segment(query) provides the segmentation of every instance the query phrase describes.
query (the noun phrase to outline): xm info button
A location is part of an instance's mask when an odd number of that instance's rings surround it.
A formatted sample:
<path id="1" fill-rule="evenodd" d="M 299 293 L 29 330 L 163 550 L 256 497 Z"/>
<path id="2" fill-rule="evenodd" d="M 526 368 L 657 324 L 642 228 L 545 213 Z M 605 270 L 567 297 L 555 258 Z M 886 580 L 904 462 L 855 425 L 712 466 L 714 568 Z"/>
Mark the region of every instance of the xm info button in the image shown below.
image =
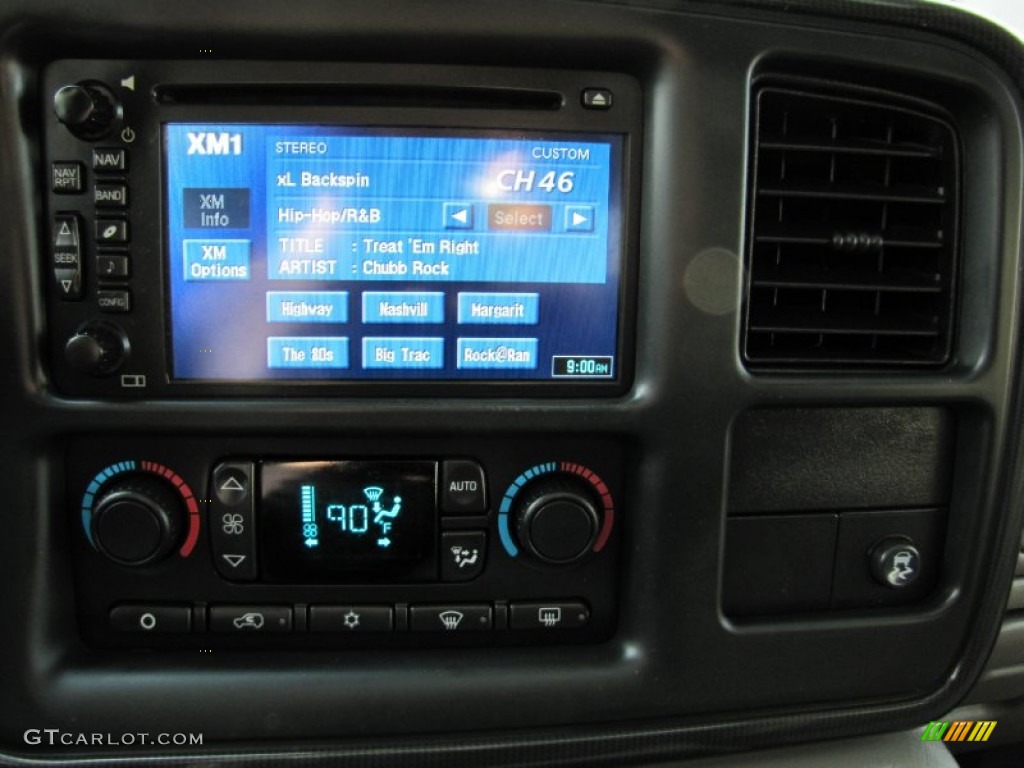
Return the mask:
<path id="1" fill-rule="evenodd" d="M 459 338 L 457 344 L 457 368 L 462 369 L 495 369 L 499 370 L 512 369 L 537 369 L 538 339 L 518 338 Z"/>
<path id="2" fill-rule="evenodd" d="M 551 231 L 551 205 L 505 204 L 490 204 L 488 208 L 488 226 L 490 230 Z"/>

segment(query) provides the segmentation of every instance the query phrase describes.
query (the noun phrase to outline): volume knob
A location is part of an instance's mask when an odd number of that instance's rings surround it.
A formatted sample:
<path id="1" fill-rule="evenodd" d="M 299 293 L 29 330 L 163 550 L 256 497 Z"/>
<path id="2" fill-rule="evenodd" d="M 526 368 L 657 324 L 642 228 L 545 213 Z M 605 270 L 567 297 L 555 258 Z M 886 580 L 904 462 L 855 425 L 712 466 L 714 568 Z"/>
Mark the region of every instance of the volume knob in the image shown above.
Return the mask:
<path id="1" fill-rule="evenodd" d="M 152 477 L 128 477 L 112 483 L 97 503 L 93 511 L 92 522 L 92 537 L 100 552 L 116 563 L 128 566 L 139 566 L 155 562 L 169 554 L 180 541 L 184 525 L 184 514 L 178 494 L 163 481 Z"/>
<path id="2" fill-rule="evenodd" d="M 98 377 L 103 377 L 112 374 L 124 363 L 129 351 L 128 339 L 119 325 L 105 321 L 91 321 L 81 325 L 65 344 L 64 351 L 65 360 L 75 371 Z"/>
<path id="3" fill-rule="evenodd" d="M 61 87 L 54 95 L 53 108 L 58 121 L 65 125 L 72 134 L 84 140 L 96 140 L 108 136 L 121 118 L 121 107 L 113 93 L 102 83 L 86 81 Z"/>

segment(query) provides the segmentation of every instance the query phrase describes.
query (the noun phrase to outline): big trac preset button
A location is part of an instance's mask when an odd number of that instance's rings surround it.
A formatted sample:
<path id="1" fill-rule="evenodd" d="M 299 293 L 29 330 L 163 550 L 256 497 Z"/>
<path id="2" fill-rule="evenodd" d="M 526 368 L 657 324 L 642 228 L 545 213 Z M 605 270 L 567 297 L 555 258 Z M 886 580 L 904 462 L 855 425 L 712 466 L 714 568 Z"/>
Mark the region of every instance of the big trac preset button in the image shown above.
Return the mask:
<path id="1" fill-rule="evenodd" d="M 252 462 L 222 462 L 214 470 L 211 476 L 211 491 L 209 527 L 215 568 L 222 577 L 234 581 L 253 581 L 257 576 L 255 521 L 252 487 L 254 469 Z"/>

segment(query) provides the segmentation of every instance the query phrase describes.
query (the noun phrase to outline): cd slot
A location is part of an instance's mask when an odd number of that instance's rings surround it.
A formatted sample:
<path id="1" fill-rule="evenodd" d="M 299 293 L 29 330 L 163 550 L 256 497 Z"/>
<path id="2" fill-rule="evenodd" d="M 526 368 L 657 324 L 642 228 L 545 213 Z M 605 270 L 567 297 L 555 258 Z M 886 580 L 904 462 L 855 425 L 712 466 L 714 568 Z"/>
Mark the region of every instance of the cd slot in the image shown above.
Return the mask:
<path id="1" fill-rule="evenodd" d="M 154 87 L 154 97 L 159 104 L 188 105 L 316 106 L 399 107 L 408 108 L 458 108 L 545 111 L 558 111 L 564 103 L 563 94 L 553 91 L 511 88 L 356 84 L 164 84 Z"/>

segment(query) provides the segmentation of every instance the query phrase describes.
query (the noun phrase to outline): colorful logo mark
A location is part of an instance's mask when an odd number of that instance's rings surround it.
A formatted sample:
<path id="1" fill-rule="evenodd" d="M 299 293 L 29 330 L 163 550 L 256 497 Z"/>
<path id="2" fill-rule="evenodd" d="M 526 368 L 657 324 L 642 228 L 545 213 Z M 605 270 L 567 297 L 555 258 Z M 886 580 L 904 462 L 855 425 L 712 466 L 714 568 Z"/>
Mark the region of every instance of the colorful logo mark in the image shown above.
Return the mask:
<path id="1" fill-rule="evenodd" d="M 997 724 L 997 721 L 953 721 L 951 722 L 930 722 L 921 737 L 921 741 L 968 742 L 987 742 L 991 736 Z"/>

